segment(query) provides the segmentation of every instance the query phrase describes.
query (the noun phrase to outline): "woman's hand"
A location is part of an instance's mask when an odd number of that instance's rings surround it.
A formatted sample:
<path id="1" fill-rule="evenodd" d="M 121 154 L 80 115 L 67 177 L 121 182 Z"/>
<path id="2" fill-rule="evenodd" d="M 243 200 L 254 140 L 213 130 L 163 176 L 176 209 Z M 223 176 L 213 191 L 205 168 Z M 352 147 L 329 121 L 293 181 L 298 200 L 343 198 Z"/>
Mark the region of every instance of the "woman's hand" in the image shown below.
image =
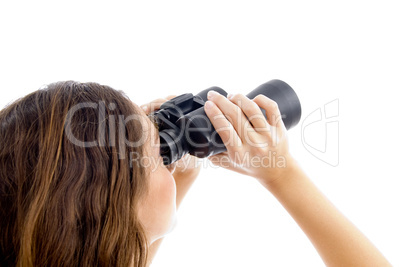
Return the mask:
<path id="1" fill-rule="evenodd" d="M 211 90 L 208 95 L 208 100 L 204 107 L 206 113 L 220 136 L 228 151 L 209 157 L 213 164 L 219 166 L 244 174 L 257 178 L 261 182 L 265 184 L 270 183 L 280 178 L 285 174 L 288 167 L 293 164 L 293 159 L 289 154 L 286 128 L 283 123 L 277 104 L 272 100 L 260 94 L 252 100 L 241 94 L 228 95 L 228 98 Z M 266 111 L 267 119 L 264 117 L 260 108 Z"/>
<path id="2" fill-rule="evenodd" d="M 211 161 L 220 166 L 255 177 L 271 192 L 298 224 L 313 244 L 327 266 L 392 266 L 375 246 L 345 217 L 336 208 L 311 181 L 289 154 L 285 127 L 281 119 L 277 104 L 267 97 L 260 95 L 251 100 L 242 95 L 236 95 L 228 98 L 216 93 L 211 93 L 205 105 L 205 111 L 227 148 L 227 152 L 211 157 Z M 262 116 L 259 106 L 266 111 L 267 119 Z"/>

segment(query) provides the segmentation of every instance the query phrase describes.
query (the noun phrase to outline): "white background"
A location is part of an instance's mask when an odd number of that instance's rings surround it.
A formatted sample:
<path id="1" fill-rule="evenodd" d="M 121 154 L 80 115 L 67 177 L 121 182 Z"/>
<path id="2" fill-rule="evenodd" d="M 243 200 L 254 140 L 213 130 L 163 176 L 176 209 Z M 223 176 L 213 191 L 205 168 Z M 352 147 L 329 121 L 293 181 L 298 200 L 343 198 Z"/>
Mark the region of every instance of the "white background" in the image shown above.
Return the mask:
<path id="1" fill-rule="evenodd" d="M 214 85 L 219 86 L 233 93 L 246 93 L 260 84 L 274 78 L 283 79 L 295 89 L 302 103 L 303 112 L 301 123 L 289 131 L 291 151 L 314 182 L 343 213 L 358 226 L 395 266 L 402 266 L 402 257 L 401 130 L 402 19 L 400 6 L 397 1 L 257 1 L 198 1 L 74 2 L 14 1 L 6 4 L 0 3 L 0 54 L 1 108 L 11 101 L 23 96 L 48 83 L 62 80 L 93 81 L 125 91 L 135 103 L 142 104 L 153 99 L 171 94 L 194 93 Z M 322 262 L 307 238 L 275 199 L 253 179 L 211 167 L 204 169 L 189 193 L 179 212 L 179 222 L 175 230 L 165 240 L 154 262 L 154 266 L 323 266 Z M 339 115 L 326 134 L 324 120 L 304 129 L 304 142 L 302 124 L 313 112 L 334 100 L 340 106 L 331 106 Z M 329 165 L 308 151 L 306 143 L 323 151 L 326 140 L 328 145 L 326 153 L 335 162 L 339 157 L 339 164 Z"/>

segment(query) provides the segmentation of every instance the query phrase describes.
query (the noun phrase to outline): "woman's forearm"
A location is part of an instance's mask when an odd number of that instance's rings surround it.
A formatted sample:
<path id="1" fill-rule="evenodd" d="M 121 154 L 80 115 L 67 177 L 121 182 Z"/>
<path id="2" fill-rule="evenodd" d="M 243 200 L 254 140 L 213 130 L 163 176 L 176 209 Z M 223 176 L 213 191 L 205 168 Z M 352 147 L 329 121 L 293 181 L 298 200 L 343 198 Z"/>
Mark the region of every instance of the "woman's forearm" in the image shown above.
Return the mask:
<path id="1" fill-rule="evenodd" d="M 318 189 L 295 162 L 290 162 L 283 177 L 268 184 L 263 184 L 278 200 L 295 220 L 313 244 L 327 266 L 390 266 L 390 264 L 372 243 L 342 214 L 333 205 Z"/>

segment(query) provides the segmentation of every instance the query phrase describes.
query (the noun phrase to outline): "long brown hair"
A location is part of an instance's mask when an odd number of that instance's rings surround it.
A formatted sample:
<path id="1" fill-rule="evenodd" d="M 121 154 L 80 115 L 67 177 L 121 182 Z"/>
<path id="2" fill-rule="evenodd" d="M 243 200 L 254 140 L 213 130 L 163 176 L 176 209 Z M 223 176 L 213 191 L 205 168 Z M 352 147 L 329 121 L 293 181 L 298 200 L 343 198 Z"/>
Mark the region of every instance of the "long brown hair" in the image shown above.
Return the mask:
<path id="1" fill-rule="evenodd" d="M 136 164 L 130 164 L 130 153 L 144 156 L 145 150 L 144 145 L 135 146 L 127 144 L 140 139 L 143 131 L 138 120 L 123 120 L 133 114 L 140 114 L 138 108 L 120 91 L 95 83 L 82 83 L 69 81 L 50 84 L 47 88 L 38 90 L 11 104 L 0 111 L 0 265 L 35 266 L 146 266 L 147 241 L 136 211 L 139 199 L 147 192 L 147 170 Z M 121 128 L 121 121 L 125 125 L 124 138 L 115 132 Z"/>

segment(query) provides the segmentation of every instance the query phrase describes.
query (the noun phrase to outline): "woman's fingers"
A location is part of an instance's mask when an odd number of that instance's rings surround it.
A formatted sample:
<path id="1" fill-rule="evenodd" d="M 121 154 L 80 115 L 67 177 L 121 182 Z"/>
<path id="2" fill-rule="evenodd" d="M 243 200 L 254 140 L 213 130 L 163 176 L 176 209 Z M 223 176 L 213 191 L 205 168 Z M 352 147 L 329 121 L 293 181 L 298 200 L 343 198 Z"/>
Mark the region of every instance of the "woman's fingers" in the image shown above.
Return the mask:
<path id="1" fill-rule="evenodd" d="M 237 133 L 239 137 L 243 140 L 246 133 L 245 130 L 252 128 L 251 124 L 245 116 L 240 107 L 239 107 L 230 101 L 224 96 L 214 91 L 208 91 L 208 100 L 214 102 L 215 104 L 228 119 L 233 126 Z"/>
<path id="2" fill-rule="evenodd" d="M 237 95 L 230 96 L 228 99 L 235 104 L 240 107 L 243 112 L 247 117 L 256 132 L 262 131 L 266 131 L 269 129 L 268 124 L 268 123 L 261 110 L 257 103 L 251 100 L 247 97 L 245 95 L 239 94 L 235 94 Z"/>
<path id="3" fill-rule="evenodd" d="M 161 105 L 167 101 L 177 96 L 175 95 L 170 95 L 165 98 L 161 98 L 154 100 L 149 103 L 142 105 L 141 106 L 141 107 L 147 115 L 148 114 L 156 110 L 160 109 Z"/>
<path id="4" fill-rule="evenodd" d="M 280 111 L 276 102 L 269 98 L 263 95 L 257 95 L 253 100 L 257 105 L 265 110 L 268 123 L 272 126 L 276 127 L 277 132 L 278 131 L 283 132 L 284 126 L 281 116 Z"/>
<path id="5" fill-rule="evenodd" d="M 141 107 L 144 111 L 147 115 L 148 114 L 154 111 L 159 109 L 162 104 L 168 100 L 164 98 L 160 98 L 158 99 L 152 101 L 152 102 L 142 105 Z"/>
<path id="6" fill-rule="evenodd" d="M 242 142 L 240 138 L 232 125 L 225 116 L 215 103 L 211 101 L 207 101 L 204 106 L 204 110 L 210 120 L 216 131 L 219 135 L 227 148 L 235 146 L 238 147 L 242 145 Z"/>

